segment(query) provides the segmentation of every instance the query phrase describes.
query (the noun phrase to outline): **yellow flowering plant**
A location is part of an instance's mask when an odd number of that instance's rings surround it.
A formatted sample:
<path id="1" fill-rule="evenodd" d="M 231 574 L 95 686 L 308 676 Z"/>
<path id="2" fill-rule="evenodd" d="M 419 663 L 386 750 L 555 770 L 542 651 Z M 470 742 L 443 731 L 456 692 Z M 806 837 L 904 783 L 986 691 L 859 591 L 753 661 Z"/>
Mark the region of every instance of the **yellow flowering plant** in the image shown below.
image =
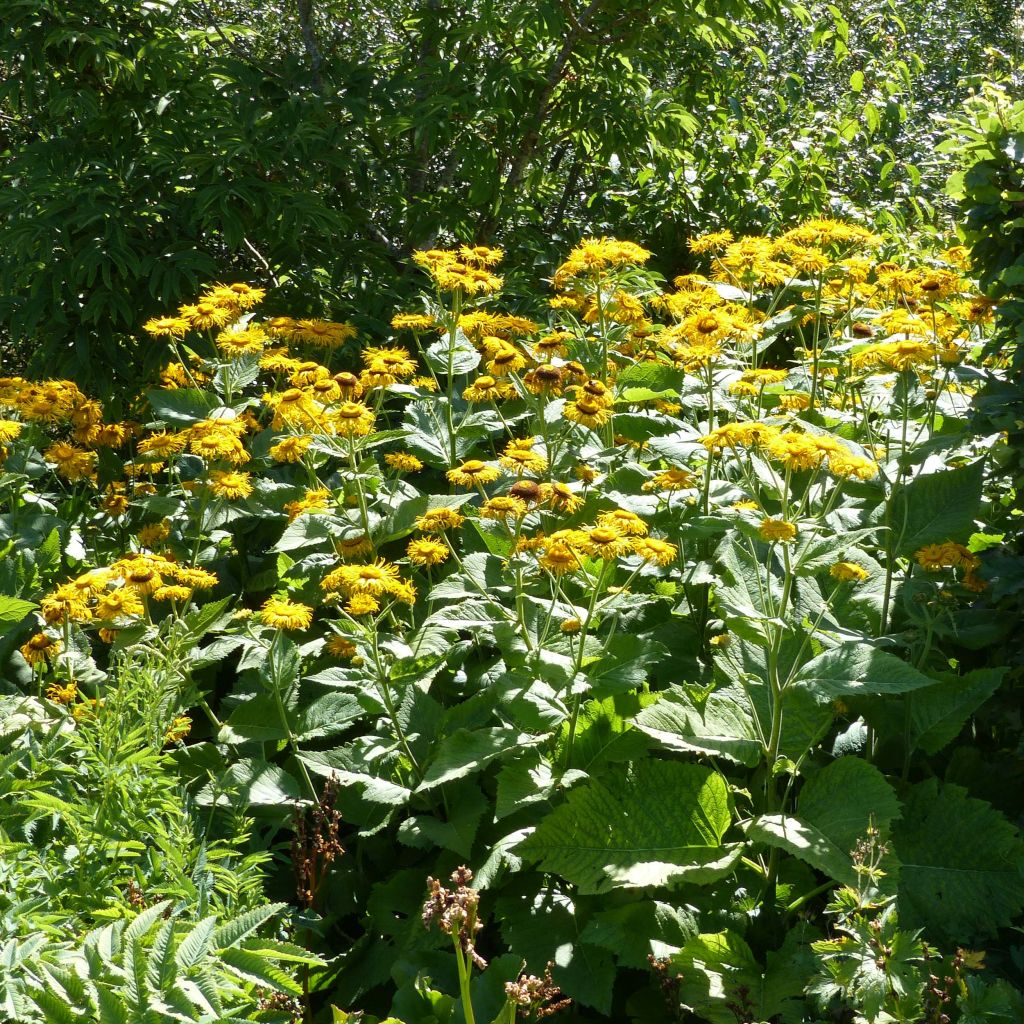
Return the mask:
<path id="1" fill-rule="evenodd" d="M 956 739 L 941 717 L 960 728 L 1000 684 L 1003 672 L 949 659 L 1003 627 L 978 620 L 990 575 L 976 523 L 995 494 L 985 463 L 1003 441 L 971 435 L 970 394 L 1001 367 L 979 358 L 989 327 L 972 312 L 976 287 L 943 257 L 896 258 L 890 241 L 845 221 L 814 219 L 773 237 L 701 236 L 690 245 L 699 268 L 664 284 L 641 245 L 607 238 L 583 240 L 550 275 L 552 294 L 531 319 L 505 310 L 500 249 L 465 245 L 414 254 L 425 284 L 419 312 L 396 311 L 388 337 L 362 338 L 348 322 L 260 316 L 261 288 L 223 284 L 143 328 L 168 354 L 159 385 L 126 404 L 132 418 L 114 422 L 70 382 L 0 379 L 5 490 L 24 536 L 8 553 L 23 568 L 8 623 L 18 685 L 69 730 L 102 718 L 118 657 L 143 655 L 171 666 L 178 682 L 158 734 L 178 749 L 182 783 L 215 823 L 233 812 L 256 816 L 270 838 L 288 833 L 295 806 L 346 829 L 345 850 L 301 899 L 327 950 L 349 942 L 329 983 L 339 1002 L 389 990 L 385 976 L 363 983 L 368 955 L 425 964 L 423 934 L 404 924 L 419 880 L 470 862 L 510 924 L 492 943 L 551 976 L 564 994 L 600 1016 L 639 985 L 631 971 L 663 953 L 679 968 L 701 961 L 713 939 L 735 950 L 789 927 L 827 889 L 856 878 L 851 852 L 870 826 L 904 863 L 892 892 L 909 924 L 940 944 L 983 941 L 1024 903 L 1006 868 L 1004 909 L 979 917 L 981 880 L 968 876 L 940 911 L 935 876 L 911 856 L 926 843 L 942 869 L 960 870 L 959 844 L 937 839 L 924 800 L 955 813 L 966 797 L 933 777 L 929 760 Z M 324 784 L 330 779 L 340 819 L 323 810 Z M 1006 840 L 1005 864 L 1024 863 L 1024 849 Z M 988 806 L 976 812 L 997 830 L 1010 825 Z M 694 1001 L 719 1020 L 728 999 Z M 772 1004 L 750 1012 L 765 1020 L 782 1011 Z"/>

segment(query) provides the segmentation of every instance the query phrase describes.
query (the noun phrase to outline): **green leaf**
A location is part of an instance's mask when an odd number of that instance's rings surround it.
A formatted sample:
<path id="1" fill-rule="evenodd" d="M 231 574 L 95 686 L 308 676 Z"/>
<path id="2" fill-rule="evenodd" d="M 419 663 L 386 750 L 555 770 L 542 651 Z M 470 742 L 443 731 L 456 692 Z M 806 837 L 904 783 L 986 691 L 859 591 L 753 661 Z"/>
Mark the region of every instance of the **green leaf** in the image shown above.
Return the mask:
<path id="1" fill-rule="evenodd" d="M 833 762 L 808 781 L 801 792 L 796 815 L 766 814 L 752 821 L 747 829 L 748 838 L 786 850 L 834 879 L 848 885 L 856 885 L 857 877 L 852 864 L 851 853 L 872 822 L 885 835 L 891 822 L 900 815 L 900 806 L 894 791 L 878 769 L 858 757 L 844 757 Z"/>
<path id="2" fill-rule="evenodd" d="M 0 594 L 0 629 L 20 622 L 23 618 L 37 607 L 35 603 L 18 598 Z"/>
<path id="3" fill-rule="evenodd" d="M 534 737 L 509 727 L 474 730 L 460 729 L 443 739 L 416 791 L 418 793 L 426 792 L 439 786 L 479 771 L 492 761 L 513 750 L 523 750 L 541 741 L 542 737 Z"/>
<path id="4" fill-rule="evenodd" d="M 780 1020 L 791 1022 L 804 1019 L 802 998 L 807 978 L 814 969 L 801 928 L 794 928 L 787 934 L 781 950 L 767 955 L 767 969 L 762 969 L 747 943 L 731 931 L 693 936 L 678 953 L 670 957 L 672 967 L 682 975 L 679 997 L 683 1005 L 713 1024 L 737 1024 L 737 1005 L 747 1007 L 745 1019 L 761 1021 Z"/>
<path id="5" fill-rule="evenodd" d="M 450 333 L 446 333 L 428 347 L 424 353 L 426 361 L 435 374 L 448 376 L 448 361 L 451 356 L 453 376 L 457 376 L 469 373 L 479 365 L 481 360 L 480 354 L 462 331 L 457 329 L 453 343 Z"/>
<path id="6" fill-rule="evenodd" d="M 236 944 L 254 932 L 263 924 L 286 909 L 288 905 L 284 903 L 273 903 L 257 907 L 218 927 L 214 932 L 212 938 L 212 947 L 219 950 Z"/>
<path id="7" fill-rule="evenodd" d="M 961 468 L 920 475 L 894 490 L 891 500 L 890 522 L 897 554 L 908 556 L 925 545 L 950 541 L 966 540 L 975 531 L 975 519 L 980 508 L 984 476 L 984 460 L 980 459 Z"/>
<path id="8" fill-rule="evenodd" d="M 662 694 L 657 702 L 641 711 L 635 720 L 636 728 L 650 737 L 665 749 L 683 753 L 704 753 L 725 758 L 750 767 L 756 766 L 762 754 L 762 744 L 747 696 L 739 686 L 729 686 L 713 692 L 699 705 L 683 687 L 676 687 Z"/>
<path id="9" fill-rule="evenodd" d="M 971 714 L 985 702 L 999 687 L 1007 672 L 1007 668 L 989 668 L 976 670 L 961 676 L 944 672 L 936 685 L 922 692 L 906 696 L 910 702 L 909 715 L 909 730 L 905 738 L 909 753 L 919 748 L 928 754 L 935 754 L 956 737 Z"/>
<path id="10" fill-rule="evenodd" d="M 903 819 L 893 831 L 893 846 L 900 862 L 899 899 L 901 925 L 924 928 L 930 939 L 953 944 L 985 940 L 1010 923 L 1024 907 L 1024 844 L 1013 825 L 988 803 L 969 796 L 967 789 L 932 778 L 911 788 L 904 800 Z"/>
<path id="11" fill-rule="evenodd" d="M 301 986 L 283 969 L 256 953 L 246 949 L 231 947 L 222 950 L 219 955 L 220 959 L 243 978 L 255 984 L 267 987 L 275 991 L 284 992 L 294 995 L 300 995 L 302 991 Z"/>
<path id="12" fill-rule="evenodd" d="M 685 879 L 700 883 L 720 876 L 734 851 L 722 847 L 721 840 L 731 820 L 727 784 L 722 776 L 706 767 L 663 761 L 641 761 L 628 771 L 572 789 L 565 803 L 543 819 L 517 852 L 541 863 L 541 867 L 579 885 L 582 892 L 602 892 L 614 888 L 669 884 Z"/>
<path id="13" fill-rule="evenodd" d="M 209 392 L 197 389 L 188 388 L 171 390 L 154 390 L 147 392 L 146 398 L 156 417 L 174 426 L 184 426 L 208 418 L 211 412 L 221 407 L 221 401 L 217 396 Z"/>
<path id="14" fill-rule="evenodd" d="M 654 393 L 659 397 L 665 394 L 678 395 L 685 376 L 683 370 L 665 363 L 649 362 L 639 362 L 625 368 L 616 376 L 616 387 L 628 391 L 622 397 L 626 401 L 640 401 L 645 399 L 627 396 L 629 390 L 644 390 Z"/>
<path id="15" fill-rule="evenodd" d="M 808 689 L 820 700 L 827 701 L 839 696 L 902 693 L 934 685 L 935 681 L 897 657 L 867 644 L 849 643 L 831 649 L 813 659 L 801 668 L 791 684 Z"/>
<path id="16" fill-rule="evenodd" d="M 216 925 L 216 918 L 212 916 L 199 921 L 181 941 L 175 953 L 175 962 L 181 970 L 187 970 L 199 964 L 206 956 L 210 948 L 211 941 Z"/>

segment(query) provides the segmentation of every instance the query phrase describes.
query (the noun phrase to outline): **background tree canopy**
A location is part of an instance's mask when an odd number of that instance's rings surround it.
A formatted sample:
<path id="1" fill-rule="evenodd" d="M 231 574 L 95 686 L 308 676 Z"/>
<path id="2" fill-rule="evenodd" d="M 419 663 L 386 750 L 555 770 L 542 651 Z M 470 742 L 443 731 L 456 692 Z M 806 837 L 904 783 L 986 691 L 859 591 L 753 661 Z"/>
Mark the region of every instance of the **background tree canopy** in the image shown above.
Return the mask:
<path id="1" fill-rule="evenodd" d="M 755 231 L 826 206 L 879 223 L 942 222 L 944 168 L 933 153 L 940 115 L 957 108 L 967 88 L 959 69 L 997 66 L 1010 34 L 1011 0 L 796 3 L 789 0 L 618 2 L 392 0 L 369 8 L 342 0 L 133 3 L 124 0 L 5 0 L 0 6 L 8 30 L 0 54 L 0 328 L 15 362 L 60 360 L 63 373 L 111 385 L 111 368 L 151 368 L 131 335 L 138 322 L 192 294 L 201 281 L 240 276 L 273 285 L 272 302 L 292 310 L 352 314 L 371 332 L 409 289 L 406 256 L 445 237 L 502 242 L 519 266 L 548 268 L 552 252 L 588 233 L 620 233 L 656 248 L 670 272 L 686 264 L 685 237 L 720 222 Z"/>

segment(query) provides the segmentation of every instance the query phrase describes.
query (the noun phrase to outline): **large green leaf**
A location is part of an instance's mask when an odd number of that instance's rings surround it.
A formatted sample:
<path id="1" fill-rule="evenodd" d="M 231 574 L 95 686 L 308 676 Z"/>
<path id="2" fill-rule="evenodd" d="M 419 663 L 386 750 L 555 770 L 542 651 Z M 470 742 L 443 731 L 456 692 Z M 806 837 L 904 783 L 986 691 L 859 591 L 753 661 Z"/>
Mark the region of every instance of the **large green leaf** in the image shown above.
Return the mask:
<path id="1" fill-rule="evenodd" d="M 788 1021 L 803 1019 L 800 1002 L 806 981 L 813 968 L 800 928 L 788 932 L 783 948 L 768 956 L 767 969 L 763 969 L 742 937 L 730 931 L 692 936 L 670 960 L 672 965 L 681 975 L 680 1001 L 712 1024 L 737 1024 L 737 1006 L 746 1006 L 753 1015 L 742 1019 L 762 1021 L 782 1019 Z"/>
<path id="2" fill-rule="evenodd" d="M 902 693 L 934 685 L 935 680 L 925 675 L 898 657 L 864 643 L 849 643 L 830 649 L 801 667 L 792 684 L 811 690 L 820 700 L 830 700 L 838 696 L 896 693 Z"/>
<path id="3" fill-rule="evenodd" d="M 796 815 L 770 814 L 761 816 L 750 823 L 747 830 L 748 838 L 783 849 L 844 884 L 855 885 L 857 878 L 850 855 L 870 824 L 886 832 L 890 823 L 900 815 L 900 805 L 892 788 L 878 769 L 858 757 L 844 757 L 832 763 L 811 779 L 801 792 Z"/>
<path id="4" fill-rule="evenodd" d="M 987 668 L 973 671 L 963 676 L 944 673 L 936 685 L 922 692 L 907 695 L 906 700 L 910 701 L 909 714 L 909 727 L 905 740 L 909 748 L 907 754 L 918 748 L 929 754 L 936 753 L 955 739 L 970 715 L 998 689 L 1006 673 L 1006 668 Z"/>
<path id="5" fill-rule="evenodd" d="M 501 727 L 478 730 L 460 729 L 444 738 L 425 773 L 416 792 L 425 792 L 444 784 L 482 770 L 487 764 L 512 750 L 525 749 L 537 743 L 540 739 L 511 728 Z"/>
<path id="6" fill-rule="evenodd" d="M 518 850 L 523 856 L 540 862 L 542 868 L 577 884 L 582 892 L 601 892 L 609 889 L 665 885 L 684 880 L 707 882 L 727 872 L 736 852 L 720 845 L 731 820 L 727 785 L 721 774 L 701 766 L 654 760 L 637 763 L 631 770 L 575 788 L 564 804 L 548 815 Z"/>
<path id="7" fill-rule="evenodd" d="M 665 749 L 686 753 L 704 753 L 721 757 L 754 768 L 762 754 L 762 743 L 757 732 L 757 721 L 751 710 L 749 699 L 740 686 L 729 686 L 713 692 L 700 704 L 680 686 L 663 694 L 658 702 L 642 710 L 636 719 L 636 727 Z"/>
<path id="8" fill-rule="evenodd" d="M 894 534 L 895 549 L 898 554 L 908 555 L 925 545 L 952 540 L 965 540 L 972 531 L 981 501 L 984 475 L 984 460 L 978 460 L 963 467 L 921 475 L 895 489 L 891 499 L 890 526 Z"/>
<path id="9" fill-rule="evenodd" d="M 923 927 L 930 939 L 953 944 L 984 940 L 1011 922 L 1024 906 L 1024 845 L 1016 829 L 1003 815 L 986 802 L 970 797 L 964 788 L 932 778 L 913 787 L 905 797 L 903 819 L 893 831 L 893 845 L 900 862 L 899 899 L 901 922 L 910 927 Z"/>

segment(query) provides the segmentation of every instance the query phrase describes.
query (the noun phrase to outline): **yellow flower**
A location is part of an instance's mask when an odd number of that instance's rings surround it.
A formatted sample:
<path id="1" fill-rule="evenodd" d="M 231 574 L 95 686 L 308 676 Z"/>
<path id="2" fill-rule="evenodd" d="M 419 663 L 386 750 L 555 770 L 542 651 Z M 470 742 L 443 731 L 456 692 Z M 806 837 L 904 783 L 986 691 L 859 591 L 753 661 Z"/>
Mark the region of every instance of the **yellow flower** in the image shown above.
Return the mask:
<path id="1" fill-rule="evenodd" d="M 53 684 L 47 687 L 45 695 L 50 700 L 58 704 L 67 706 L 73 703 L 76 699 L 78 693 L 75 681 L 69 681 L 63 684 Z"/>
<path id="2" fill-rule="evenodd" d="M 643 266 L 653 254 L 634 243 L 604 237 L 586 239 L 572 250 L 566 260 L 554 274 L 553 283 L 556 289 L 564 289 L 574 278 L 598 275 L 605 271 L 626 266 Z"/>
<path id="3" fill-rule="evenodd" d="M 58 442 L 51 445 L 43 454 L 44 460 L 55 464 L 57 474 L 72 482 L 89 477 L 93 471 L 97 457 L 95 453 L 83 450 L 65 442 Z"/>
<path id="4" fill-rule="evenodd" d="M 302 319 L 295 321 L 288 336 L 290 340 L 302 342 L 324 348 L 334 348 L 355 337 L 357 332 L 353 326 L 348 323 L 326 321 L 318 319 Z"/>
<path id="5" fill-rule="evenodd" d="M 314 489 L 307 489 L 302 499 L 286 503 L 283 510 L 288 514 L 290 523 L 303 514 L 313 514 L 327 511 L 332 492 L 324 487 Z"/>
<path id="6" fill-rule="evenodd" d="M 147 524 L 141 527 L 136 535 L 139 542 L 142 547 L 153 548 L 170 535 L 171 524 L 169 519 L 165 519 L 158 523 Z"/>
<path id="7" fill-rule="evenodd" d="M 488 499 L 481 507 L 479 516 L 483 519 L 502 521 L 510 519 L 519 519 L 527 515 L 528 507 L 526 501 L 514 496 L 498 496 Z"/>
<path id="8" fill-rule="evenodd" d="M 284 438 L 269 448 L 270 457 L 278 462 L 296 463 L 300 461 L 312 442 L 312 438 L 308 436 L 293 435 Z"/>
<path id="9" fill-rule="evenodd" d="M 436 323 L 432 317 L 427 315 L 410 313 L 400 313 L 394 315 L 391 321 L 391 326 L 396 330 L 410 330 L 418 332 L 427 331 L 435 327 Z"/>
<path id="10" fill-rule="evenodd" d="M 533 451 L 534 438 L 523 439 L 510 441 L 499 460 L 500 464 L 521 476 L 524 472 L 542 473 L 548 468 L 548 460 L 538 452 Z"/>
<path id="11" fill-rule="evenodd" d="M 495 481 L 500 475 L 500 471 L 493 467 L 488 466 L 482 461 L 474 459 L 465 462 L 459 466 L 447 472 L 447 479 L 452 483 L 459 486 L 472 487 L 489 483 Z"/>
<path id="12" fill-rule="evenodd" d="M 182 604 L 186 603 L 191 599 L 192 593 L 191 588 L 179 585 L 162 585 L 153 591 L 152 596 L 155 601 L 165 601 Z"/>
<path id="13" fill-rule="evenodd" d="M 166 572 L 175 578 L 182 584 L 192 589 L 203 590 L 212 589 L 218 583 L 218 577 L 213 572 L 196 567 L 170 565 Z"/>
<path id="14" fill-rule="evenodd" d="M 762 539 L 771 542 L 790 542 L 797 536 L 797 525 L 787 521 L 779 519 L 765 518 L 760 525 L 758 532 Z"/>
<path id="15" fill-rule="evenodd" d="M 352 616 L 357 617 L 376 613 L 380 609 L 380 605 L 376 598 L 369 594 L 365 593 L 356 593 L 351 596 L 347 602 L 346 607 L 346 611 Z"/>
<path id="16" fill-rule="evenodd" d="M 666 566 L 675 561 L 679 548 L 674 544 L 661 539 L 650 537 L 640 537 L 633 540 L 633 551 L 646 561 L 652 562 L 660 566 Z"/>
<path id="17" fill-rule="evenodd" d="M 389 467 L 399 472 L 416 472 L 423 469 L 423 464 L 421 460 L 412 454 L 405 452 L 386 453 L 384 460 Z"/>
<path id="18" fill-rule="evenodd" d="M 106 594 L 99 599 L 96 606 L 96 614 L 99 619 L 110 622 L 120 619 L 141 616 L 144 610 L 143 604 L 135 590 L 124 587 Z"/>
<path id="19" fill-rule="evenodd" d="M 250 473 L 236 471 L 214 470 L 210 472 L 208 484 L 210 489 L 215 496 L 231 500 L 248 498 L 253 492 Z"/>
<path id="20" fill-rule="evenodd" d="M 339 436 L 364 436 L 370 433 L 374 425 L 374 417 L 372 411 L 366 406 L 360 403 L 346 402 L 339 407 L 334 414 L 333 421 Z"/>
<path id="21" fill-rule="evenodd" d="M 953 542 L 943 542 L 945 543 L 928 545 L 915 552 L 914 557 L 920 566 L 929 571 L 938 571 L 943 568 L 962 568 L 971 573 L 980 566 L 980 560 L 964 546 Z"/>
<path id="22" fill-rule="evenodd" d="M 515 387 L 507 381 L 501 381 L 490 375 L 482 375 L 477 378 L 468 387 L 463 390 L 463 398 L 470 403 L 489 402 L 495 402 L 515 397 L 517 393 Z"/>
<path id="23" fill-rule="evenodd" d="M 236 318 L 238 310 L 201 298 L 196 304 L 182 305 L 179 309 L 179 317 L 185 320 L 191 328 L 198 330 L 206 330 L 222 327 Z"/>
<path id="24" fill-rule="evenodd" d="M 559 482 L 551 482 L 540 485 L 540 499 L 549 504 L 554 509 L 571 515 L 583 507 L 584 503 L 583 499 L 573 492 L 567 484 Z"/>
<path id="25" fill-rule="evenodd" d="M 691 252 L 695 255 L 720 251 L 733 241 L 733 235 L 730 230 L 727 229 L 715 232 L 710 232 L 689 240 L 688 245 Z"/>
<path id="26" fill-rule="evenodd" d="M 215 285 L 206 291 L 202 297 L 228 307 L 234 307 L 240 310 L 247 310 L 256 306 L 265 298 L 266 290 L 261 288 L 255 288 L 244 283 L 239 282 L 226 285 Z"/>
<path id="27" fill-rule="evenodd" d="M 33 666 L 39 663 L 44 662 L 54 657 L 60 652 L 62 645 L 58 639 L 53 638 L 42 632 L 37 632 L 24 644 L 20 647 L 20 651 L 26 662 Z"/>
<path id="28" fill-rule="evenodd" d="M 598 525 L 585 532 L 584 550 L 589 554 L 609 561 L 629 552 L 631 548 L 630 542 L 620 531 L 616 526 L 604 525 Z"/>
<path id="29" fill-rule="evenodd" d="M 839 581 L 848 582 L 860 582 L 867 579 L 869 575 L 868 571 L 864 568 L 856 563 L 845 561 L 838 561 L 831 566 L 829 571 L 831 576 Z"/>
<path id="30" fill-rule="evenodd" d="M 805 410 L 810 407 L 810 397 L 802 393 L 788 393 L 780 396 L 778 402 L 780 408 L 788 412 L 797 412 Z"/>
<path id="31" fill-rule="evenodd" d="M 343 565 L 333 570 L 322 580 L 321 585 L 325 591 L 340 590 L 347 594 L 366 594 L 376 597 L 391 591 L 399 580 L 398 568 L 382 559 L 378 559 L 374 562 L 365 564 Z"/>
<path id="32" fill-rule="evenodd" d="M 642 485 L 642 490 L 646 492 L 655 491 L 676 491 L 690 488 L 694 486 L 694 479 L 692 474 L 686 470 L 674 468 L 657 473 L 653 478 Z"/>
<path id="33" fill-rule="evenodd" d="M 417 518 L 415 525 L 418 530 L 427 533 L 439 533 L 451 529 L 457 529 L 463 524 L 464 518 L 455 508 L 442 507 L 427 511 Z"/>
<path id="34" fill-rule="evenodd" d="M 586 394 L 581 394 L 576 399 L 567 401 L 563 410 L 563 417 L 570 421 L 592 429 L 598 428 L 608 423 L 612 416 L 611 402 L 593 397 Z"/>
<path id="35" fill-rule="evenodd" d="M 12 441 L 18 437 L 23 429 L 23 423 L 13 420 L 0 419 L 0 443 L 4 443 Z"/>
<path id="36" fill-rule="evenodd" d="M 261 352 L 267 344 L 269 337 L 263 329 L 256 325 L 251 324 L 244 328 L 230 328 L 222 331 L 217 335 L 216 343 L 219 350 L 229 357 L 234 357 Z"/>
<path id="37" fill-rule="evenodd" d="M 379 373 L 390 374 L 397 378 L 403 378 L 411 376 L 416 372 L 416 362 L 410 356 L 409 352 L 403 348 L 384 348 L 368 347 L 362 350 L 361 355 L 364 364 L 371 373 Z"/>
<path id="38" fill-rule="evenodd" d="M 153 455 L 159 459 L 165 459 L 172 455 L 182 452 L 188 443 L 189 435 L 184 432 L 171 434 L 164 431 L 152 434 L 141 440 L 138 445 L 138 452 L 142 454 Z"/>
<path id="39" fill-rule="evenodd" d="M 601 512 L 597 518 L 597 525 L 605 527 L 610 527 L 616 530 L 621 534 L 628 537 L 639 537 L 646 536 L 649 531 L 647 524 L 636 514 L 622 509 L 617 509 Z"/>
<path id="40" fill-rule="evenodd" d="M 260 618 L 263 624 L 270 627 L 283 630 L 305 630 L 310 626 L 313 616 L 313 609 L 303 604 L 290 601 L 285 598 L 271 597 L 263 604 L 260 614 Z"/>
<path id="41" fill-rule="evenodd" d="M 373 545 L 369 537 L 364 534 L 358 534 L 339 539 L 335 539 L 334 546 L 337 553 L 344 559 L 362 558 L 373 553 Z"/>
<path id="42" fill-rule="evenodd" d="M 126 513 L 130 505 L 129 498 L 123 494 L 115 493 L 106 495 L 101 503 L 101 507 L 104 512 L 112 518 L 119 518 Z"/>
<path id="43" fill-rule="evenodd" d="M 183 337 L 190 327 L 190 321 L 183 316 L 166 316 L 150 319 L 143 325 L 143 329 L 148 333 L 156 337 Z"/>
<path id="44" fill-rule="evenodd" d="M 351 640 L 344 636 L 336 634 L 329 639 L 325 645 L 326 650 L 333 656 L 342 659 L 350 659 L 357 654 L 357 647 Z"/>
<path id="45" fill-rule="evenodd" d="M 450 551 L 446 544 L 428 538 L 412 539 L 407 548 L 407 554 L 412 564 L 428 567 L 443 563 L 449 557 Z"/>
<path id="46" fill-rule="evenodd" d="M 564 634 L 571 635 L 579 632 L 582 628 L 582 623 L 579 618 L 574 617 L 562 621 L 559 626 L 560 631 Z"/>
<path id="47" fill-rule="evenodd" d="M 184 715 L 174 716 L 171 724 L 166 731 L 164 737 L 164 742 L 168 744 L 181 743 L 190 734 L 192 723 L 190 717 Z"/>
<path id="48" fill-rule="evenodd" d="M 546 546 L 539 560 L 539 564 L 553 575 L 558 576 L 574 571 L 579 568 L 579 557 L 569 545 L 564 543 L 555 543 Z"/>

